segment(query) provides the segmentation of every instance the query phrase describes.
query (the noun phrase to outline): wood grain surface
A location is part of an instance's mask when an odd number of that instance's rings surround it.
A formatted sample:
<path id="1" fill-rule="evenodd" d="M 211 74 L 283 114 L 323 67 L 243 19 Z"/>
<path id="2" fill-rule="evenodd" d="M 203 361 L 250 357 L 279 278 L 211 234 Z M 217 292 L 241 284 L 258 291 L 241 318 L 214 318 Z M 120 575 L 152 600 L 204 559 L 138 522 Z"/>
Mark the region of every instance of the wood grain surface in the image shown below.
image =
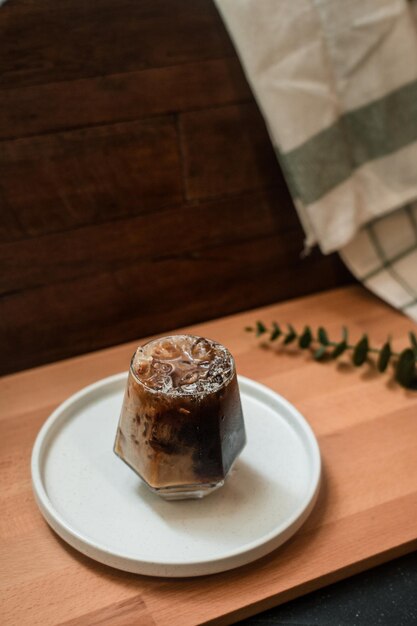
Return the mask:
<path id="1" fill-rule="evenodd" d="M 302 260 L 303 233 L 265 127 L 230 40 L 212 0 L 9 0 L 0 10 L 0 341 L 10 358 L 0 361 L 0 373 L 7 373 L 111 345 L 153 333 L 351 282 L 352 278 L 337 256 L 323 257 L 317 252 Z"/>
<path id="2" fill-rule="evenodd" d="M 257 562 L 226 573 L 192 579 L 157 579 L 124 573 L 99 564 L 71 549 L 50 530 L 38 511 L 31 492 L 29 462 L 32 445 L 43 422 L 59 403 L 86 384 L 126 369 L 136 342 L 9 376 L 0 380 L 0 454 L 1 482 L 0 503 L 1 623 L 6 625 L 105 624 L 110 626 L 145 625 L 189 626 L 206 623 L 227 624 L 417 548 L 417 464 L 415 448 L 417 437 L 417 393 L 400 388 L 388 374 L 378 375 L 370 363 L 356 370 L 345 356 L 337 363 L 315 363 L 310 353 L 292 348 L 262 348 L 257 340 L 242 330 L 257 319 L 315 325 L 325 324 L 331 335 L 338 335 L 341 325 L 348 324 L 353 340 L 366 331 L 377 346 L 391 333 L 397 349 L 406 342 L 411 322 L 358 287 L 348 287 L 232 316 L 192 327 L 192 331 L 214 338 L 228 345 L 235 355 L 239 373 L 264 383 L 289 399 L 306 417 L 318 437 L 325 471 L 318 504 L 302 529 L 282 547 Z"/>

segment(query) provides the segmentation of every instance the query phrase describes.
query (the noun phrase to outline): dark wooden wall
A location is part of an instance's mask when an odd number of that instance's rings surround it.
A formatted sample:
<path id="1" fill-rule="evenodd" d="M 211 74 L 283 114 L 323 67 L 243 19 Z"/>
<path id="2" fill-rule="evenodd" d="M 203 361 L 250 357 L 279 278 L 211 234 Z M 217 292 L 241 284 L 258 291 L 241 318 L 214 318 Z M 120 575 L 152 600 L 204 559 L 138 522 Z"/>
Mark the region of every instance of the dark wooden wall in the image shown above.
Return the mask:
<path id="1" fill-rule="evenodd" d="M 302 261 L 303 235 L 263 123 L 224 26 L 211 0 L 9 0 L 0 10 L 0 228 L 2 372 L 13 371 L 191 323 L 342 284 L 352 279 L 336 256 L 324 257 L 317 252 Z"/>

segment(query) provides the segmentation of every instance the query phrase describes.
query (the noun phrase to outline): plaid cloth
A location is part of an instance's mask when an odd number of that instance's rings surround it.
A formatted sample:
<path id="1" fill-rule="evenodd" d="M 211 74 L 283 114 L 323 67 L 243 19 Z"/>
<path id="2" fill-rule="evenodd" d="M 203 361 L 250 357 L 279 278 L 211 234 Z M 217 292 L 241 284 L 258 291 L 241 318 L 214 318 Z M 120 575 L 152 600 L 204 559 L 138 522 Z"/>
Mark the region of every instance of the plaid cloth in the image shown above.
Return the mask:
<path id="1" fill-rule="evenodd" d="M 382 217 L 374 219 L 361 229 L 351 242 L 340 251 L 342 258 L 353 274 L 361 280 L 363 284 L 379 296 L 417 321 L 417 202 Z"/>
<path id="2" fill-rule="evenodd" d="M 351 271 L 379 296 L 417 320 L 417 233 L 416 228 L 417 172 L 417 0 L 298 0 L 215 0 L 235 43 L 247 75 L 264 116 L 305 232 L 307 249 L 317 244 L 325 254 L 337 250 Z"/>

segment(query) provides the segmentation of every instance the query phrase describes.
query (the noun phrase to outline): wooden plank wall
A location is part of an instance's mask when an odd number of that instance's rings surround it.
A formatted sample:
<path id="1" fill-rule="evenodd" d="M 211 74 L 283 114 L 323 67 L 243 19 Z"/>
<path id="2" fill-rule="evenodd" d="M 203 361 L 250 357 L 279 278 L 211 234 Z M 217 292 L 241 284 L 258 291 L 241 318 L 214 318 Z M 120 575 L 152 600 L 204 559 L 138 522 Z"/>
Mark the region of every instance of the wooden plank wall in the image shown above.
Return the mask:
<path id="1" fill-rule="evenodd" d="M 37 365 L 180 326 L 342 284 L 353 280 L 336 256 L 324 257 L 317 252 L 302 261 L 303 235 L 261 117 L 228 36 L 212 0 L 11 0 L 0 8 L 0 227 L 2 373 Z"/>

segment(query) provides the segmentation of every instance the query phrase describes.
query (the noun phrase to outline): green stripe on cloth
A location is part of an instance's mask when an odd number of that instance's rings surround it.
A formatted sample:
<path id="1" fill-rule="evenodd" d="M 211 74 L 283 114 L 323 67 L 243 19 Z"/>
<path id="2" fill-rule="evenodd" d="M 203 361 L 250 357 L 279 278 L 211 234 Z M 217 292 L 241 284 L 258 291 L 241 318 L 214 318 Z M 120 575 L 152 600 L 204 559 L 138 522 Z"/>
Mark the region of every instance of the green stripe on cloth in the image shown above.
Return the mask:
<path id="1" fill-rule="evenodd" d="M 279 159 L 286 173 L 291 172 L 291 192 L 307 205 L 316 201 L 332 189 L 347 179 L 356 168 L 371 160 L 386 156 L 417 140 L 417 80 L 377 100 L 342 115 L 335 124 L 319 133 L 298 147 L 286 153 L 279 152 Z"/>

